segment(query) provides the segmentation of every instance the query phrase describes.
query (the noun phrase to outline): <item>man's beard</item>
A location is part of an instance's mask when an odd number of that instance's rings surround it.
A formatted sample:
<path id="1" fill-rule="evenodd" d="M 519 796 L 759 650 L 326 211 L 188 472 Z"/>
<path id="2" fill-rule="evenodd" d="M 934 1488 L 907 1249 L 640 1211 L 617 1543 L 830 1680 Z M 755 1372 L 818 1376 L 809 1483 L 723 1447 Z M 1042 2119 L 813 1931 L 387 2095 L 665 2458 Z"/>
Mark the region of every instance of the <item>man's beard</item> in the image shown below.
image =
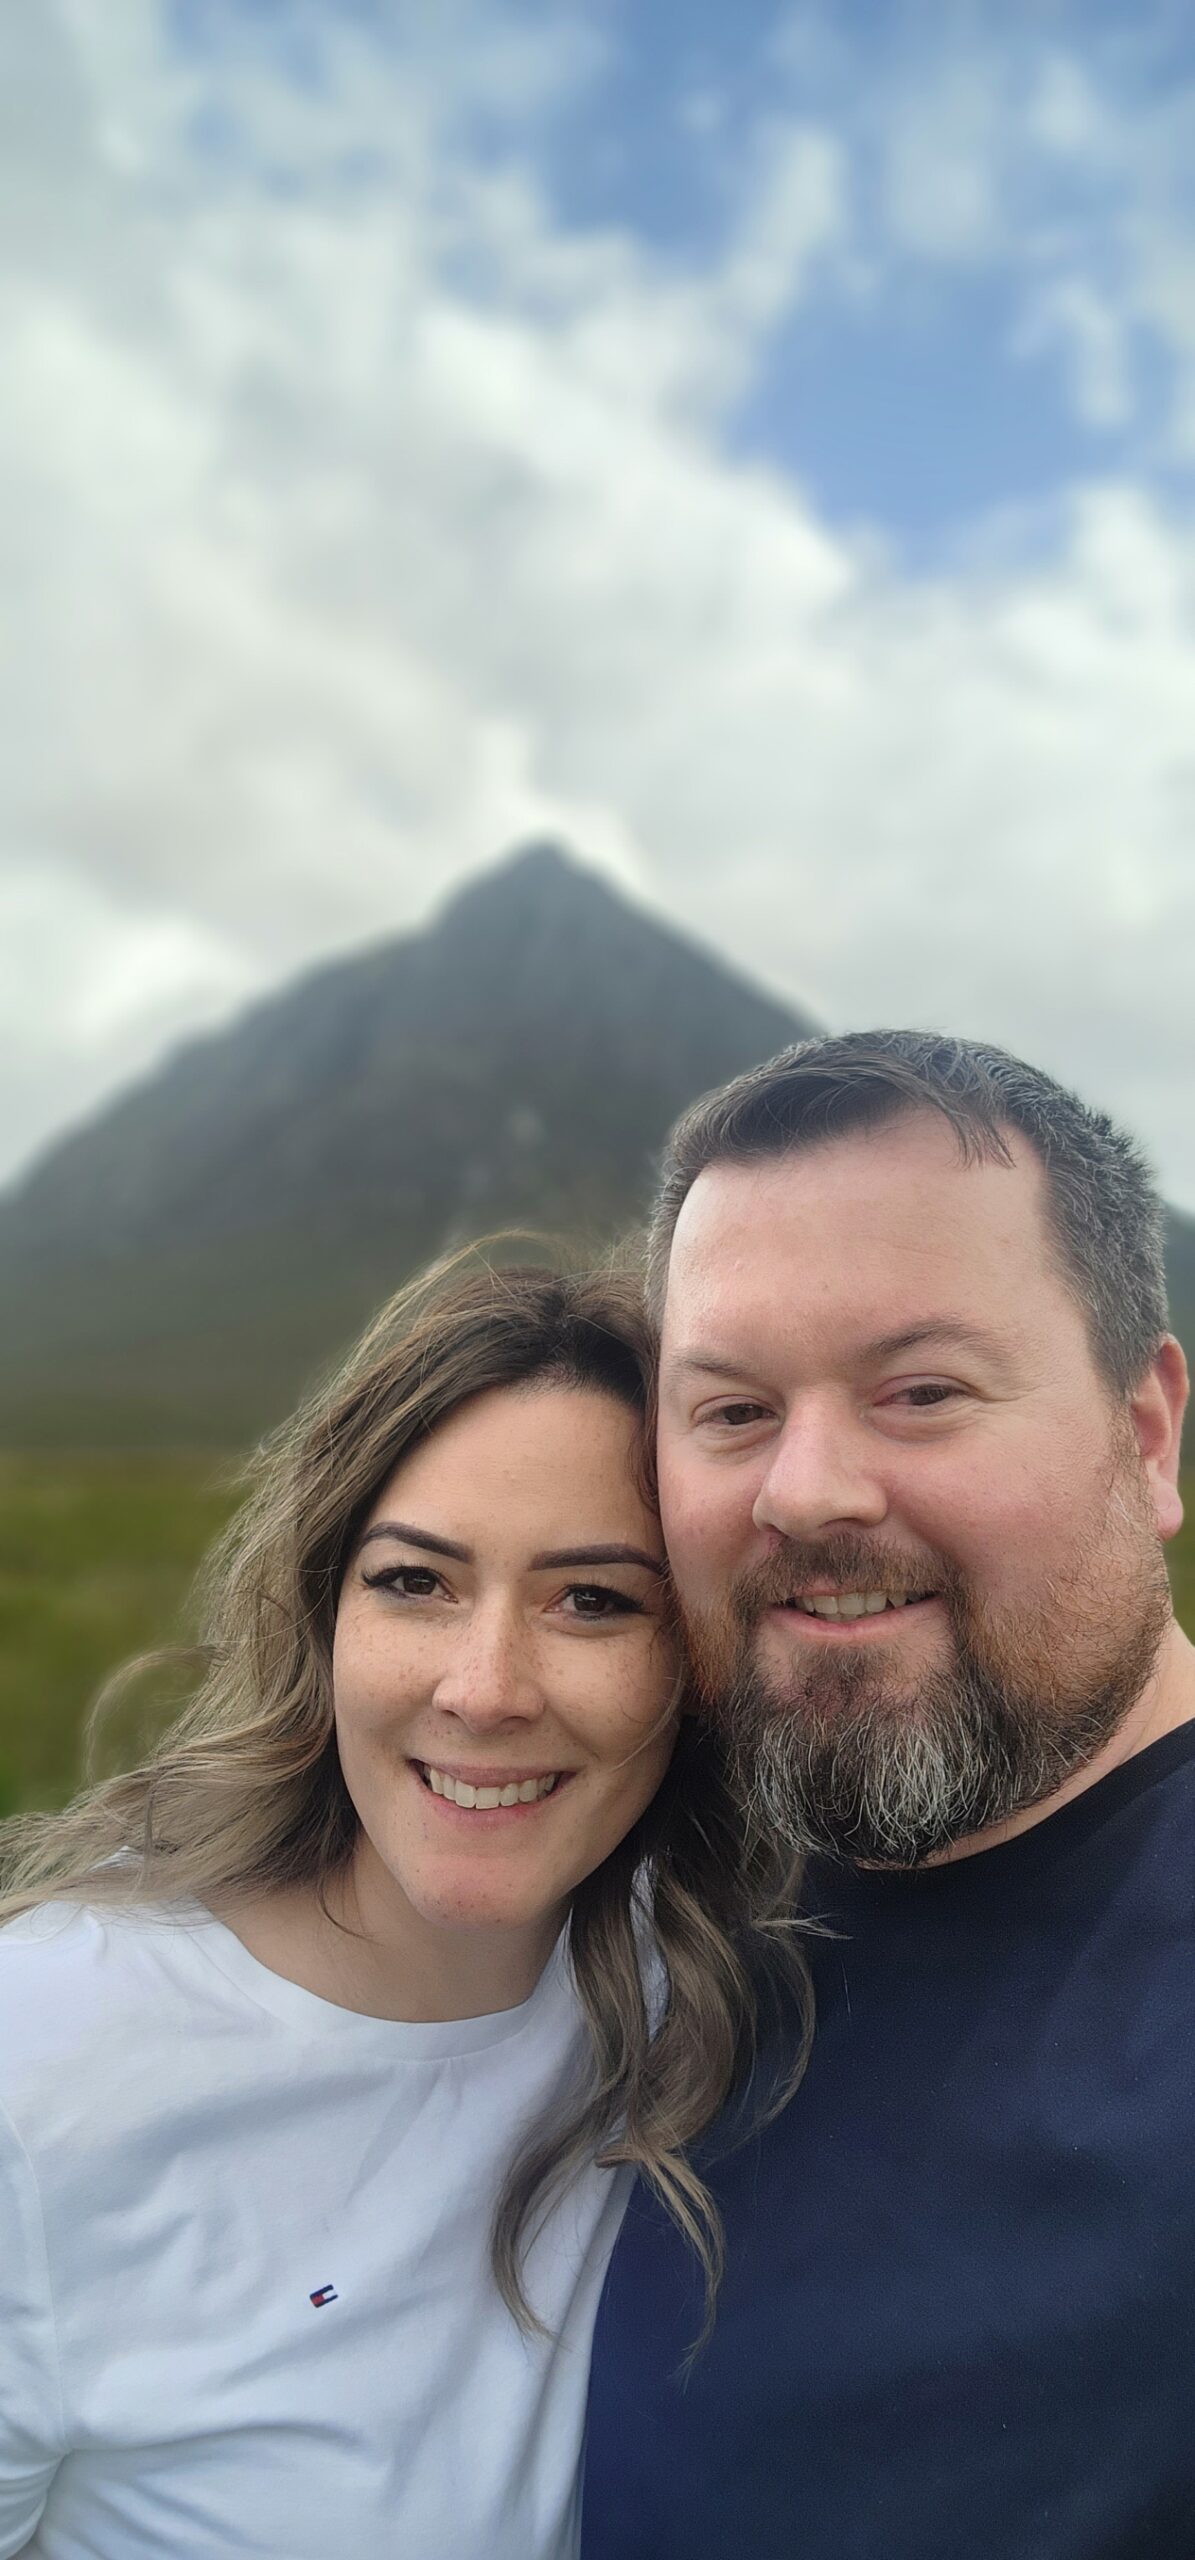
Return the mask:
<path id="1" fill-rule="evenodd" d="M 827 1852 L 857 1864 L 912 1867 L 1050 1797 L 1109 1743 L 1145 1687 L 1170 1616 L 1167 1579 L 1142 1478 L 1118 1466 L 1118 1486 L 1106 1498 L 1120 1516 L 1077 1542 L 1065 1571 L 999 1618 L 947 1560 L 845 1536 L 792 1542 L 737 1579 L 722 1610 L 686 1616 L 686 1629 L 708 1714 L 730 1746 L 732 1782 L 753 1821 L 799 1850 Z M 843 1589 L 909 1596 L 932 1589 L 942 1606 L 954 1658 L 937 1669 L 901 1676 L 888 1642 L 852 1645 L 847 1637 L 795 1643 L 791 1671 L 769 1676 L 757 1659 L 761 1614 L 819 1580 Z"/>

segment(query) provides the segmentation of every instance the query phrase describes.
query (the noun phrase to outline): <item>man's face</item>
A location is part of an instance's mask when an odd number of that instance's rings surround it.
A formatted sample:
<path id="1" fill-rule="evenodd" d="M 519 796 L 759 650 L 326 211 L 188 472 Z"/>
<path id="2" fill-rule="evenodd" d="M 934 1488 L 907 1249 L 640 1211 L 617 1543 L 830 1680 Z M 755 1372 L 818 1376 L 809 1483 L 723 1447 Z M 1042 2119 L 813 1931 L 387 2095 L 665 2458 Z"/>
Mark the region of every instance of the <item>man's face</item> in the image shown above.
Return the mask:
<path id="1" fill-rule="evenodd" d="M 762 1814 L 798 1841 L 862 1859 L 911 1864 L 1046 1798 L 1110 1740 L 1147 1681 L 1169 1614 L 1153 1491 L 1127 1400 L 1116 1400 L 1096 1371 L 1082 1314 L 1060 1273 L 1046 1225 L 1044 1175 L 1031 1149 L 1012 1137 L 1012 1163 L 963 1164 L 950 1126 L 930 1111 L 754 1164 L 713 1166 L 695 1182 L 678 1220 L 670 1264 L 662 1348 L 660 1468 L 663 1527 L 703 1690 L 730 1732 Z"/>

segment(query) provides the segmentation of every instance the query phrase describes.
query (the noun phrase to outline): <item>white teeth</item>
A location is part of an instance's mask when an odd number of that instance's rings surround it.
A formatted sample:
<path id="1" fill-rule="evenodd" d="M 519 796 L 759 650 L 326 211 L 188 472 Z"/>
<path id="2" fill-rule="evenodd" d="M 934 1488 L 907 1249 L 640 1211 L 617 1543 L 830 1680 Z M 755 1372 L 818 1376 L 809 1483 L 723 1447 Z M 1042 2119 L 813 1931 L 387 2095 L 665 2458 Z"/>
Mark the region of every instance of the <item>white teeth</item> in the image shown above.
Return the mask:
<path id="1" fill-rule="evenodd" d="M 846 1592 L 837 1594 L 813 1594 L 799 1597 L 795 1605 L 801 1610 L 824 1618 L 852 1620 L 862 1616 L 879 1614 L 889 1607 L 904 1607 L 907 1595 L 896 1598 L 880 1592 Z"/>
<path id="2" fill-rule="evenodd" d="M 504 1786 L 475 1786 L 436 1769 L 429 1764 L 423 1764 L 422 1774 L 425 1782 L 435 1794 L 466 1809 L 489 1810 L 522 1802 L 529 1803 L 545 1797 L 555 1789 L 559 1772 L 541 1778 L 531 1778 L 522 1782 L 509 1782 Z"/>

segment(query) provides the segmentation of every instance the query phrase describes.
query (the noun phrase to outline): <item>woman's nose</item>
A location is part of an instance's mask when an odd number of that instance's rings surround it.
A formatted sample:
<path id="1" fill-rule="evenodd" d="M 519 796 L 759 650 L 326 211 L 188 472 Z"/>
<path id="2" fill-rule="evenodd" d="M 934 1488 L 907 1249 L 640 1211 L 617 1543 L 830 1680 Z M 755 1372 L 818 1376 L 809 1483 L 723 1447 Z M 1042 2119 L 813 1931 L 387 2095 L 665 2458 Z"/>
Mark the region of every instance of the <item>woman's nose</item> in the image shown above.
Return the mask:
<path id="1" fill-rule="evenodd" d="M 434 1693 L 434 1704 L 477 1731 L 488 1730 L 512 1721 L 531 1722 L 542 1714 L 545 1702 L 536 1669 L 533 1644 L 520 1610 L 497 1601 L 493 1605 L 478 1604 L 456 1641 Z"/>

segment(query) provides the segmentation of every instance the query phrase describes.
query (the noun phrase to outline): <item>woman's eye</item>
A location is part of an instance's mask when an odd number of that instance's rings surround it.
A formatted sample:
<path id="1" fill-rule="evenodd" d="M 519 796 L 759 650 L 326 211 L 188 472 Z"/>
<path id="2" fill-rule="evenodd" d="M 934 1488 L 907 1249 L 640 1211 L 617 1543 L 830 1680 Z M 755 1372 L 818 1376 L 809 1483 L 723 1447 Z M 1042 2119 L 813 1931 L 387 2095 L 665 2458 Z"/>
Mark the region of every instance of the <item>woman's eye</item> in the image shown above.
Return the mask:
<path id="1" fill-rule="evenodd" d="M 441 1587 L 439 1576 L 429 1568 L 398 1565 L 387 1567 L 365 1574 L 363 1578 L 367 1587 L 372 1589 L 379 1588 L 393 1592 L 397 1597 L 417 1600 L 436 1596 Z"/>
<path id="2" fill-rule="evenodd" d="M 566 1602 L 572 1604 L 567 1613 L 590 1620 L 600 1620 L 639 1612 L 639 1603 L 626 1594 L 610 1587 L 598 1585 L 572 1585 L 564 1596 Z"/>

